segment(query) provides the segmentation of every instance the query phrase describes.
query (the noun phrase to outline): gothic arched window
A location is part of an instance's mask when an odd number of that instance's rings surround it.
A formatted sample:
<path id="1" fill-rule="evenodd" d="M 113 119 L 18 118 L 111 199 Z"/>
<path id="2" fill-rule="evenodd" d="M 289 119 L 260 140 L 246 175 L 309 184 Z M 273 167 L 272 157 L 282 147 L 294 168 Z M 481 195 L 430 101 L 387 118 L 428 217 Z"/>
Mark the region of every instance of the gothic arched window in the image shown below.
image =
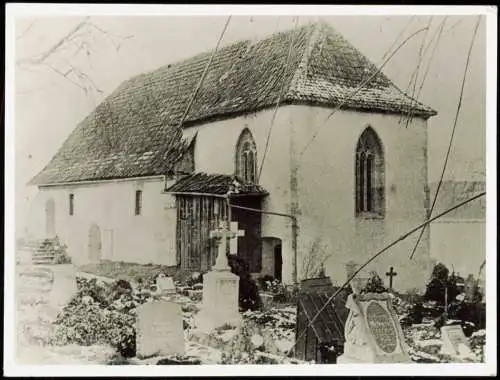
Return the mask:
<path id="1" fill-rule="evenodd" d="M 385 182 L 384 173 L 385 167 L 383 149 L 381 142 L 375 131 L 371 127 L 367 127 L 359 138 L 356 149 L 355 171 L 356 183 L 355 199 L 356 215 L 363 216 L 383 216 L 384 212 L 385 192 Z"/>
<path id="2" fill-rule="evenodd" d="M 236 148 L 236 163 L 235 161 L 236 176 L 245 183 L 256 183 L 257 163 L 257 158 L 256 145 L 251 132 L 246 128 L 241 134 L 238 140 Z"/>

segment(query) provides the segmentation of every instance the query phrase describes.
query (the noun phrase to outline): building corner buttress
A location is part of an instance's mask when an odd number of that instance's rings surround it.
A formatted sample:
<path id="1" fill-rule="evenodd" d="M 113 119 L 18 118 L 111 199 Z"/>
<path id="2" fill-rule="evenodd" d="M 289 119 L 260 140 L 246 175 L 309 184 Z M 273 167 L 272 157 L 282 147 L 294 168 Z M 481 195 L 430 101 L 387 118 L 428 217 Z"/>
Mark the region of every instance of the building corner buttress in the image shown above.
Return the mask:
<path id="1" fill-rule="evenodd" d="M 293 256 L 292 261 L 292 278 L 294 286 L 298 284 L 298 256 L 297 251 L 298 229 L 298 224 L 297 219 L 299 212 L 298 187 L 298 163 L 295 142 L 295 125 L 293 122 L 292 118 L 290 118 L 290 149 L 290 213 L 292 216 L 291 224 L 292 244 L 292 252 Z"/>

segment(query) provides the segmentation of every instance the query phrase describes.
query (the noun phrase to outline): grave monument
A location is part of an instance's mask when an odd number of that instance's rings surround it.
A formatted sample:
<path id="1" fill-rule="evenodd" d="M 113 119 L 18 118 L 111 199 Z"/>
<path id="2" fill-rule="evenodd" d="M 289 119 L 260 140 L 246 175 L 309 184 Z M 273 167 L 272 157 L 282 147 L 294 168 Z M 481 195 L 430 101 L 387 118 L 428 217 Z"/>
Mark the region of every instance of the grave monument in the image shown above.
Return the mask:
<path id="1" fill-rule="evenodd" d="M 182 310 L 180 305 L 173 302 L 161 300 L 156 300 L 145 303 L 137 308 L 136 333 L 137 331 L 137 356 L 140 358 L 145 358 L 153 356 L 163 356 L 176 355 L 183 356 L 185 352 L 183 322 Z"/>
<path id="2" fill-rule="evenodd" d="M 52 288 L 50 296 L 51 300 L 50 305 L 59 311 L 78 293 L 76 278 L 75 274 L 72 268 L 69 267 L 60 265 L 62 266 L 53 266 L 52 270 L 53 276 L 53 281 Z"/>
<path id="3" fill-rule="evenodd" d="M 167 296 L 172 295 L 176 293 L 176 290 L 175 285 L 172 278 L 167 276 L 162 273 L 161 273 L 157 276 L 156 280 L 156 284 L 157 294 L 161 296 Z"/>
<path id="4" fill-rule="evenodd" d="M 336 359 L 338 364 L 357 363 L 407 363 L 411 362 L 404 339 L 401 327 L 392 307 L 390 293 L 371 293 L 363 294 L 353 293 L 348 296 L 346 305 L 350 311 L 345 326 L 345 338 L 344 353 Z"/>
<path id="5" fill-rule="evenodd" d="M 441 336 L 443 343 L 441 349 L 441 353 L 452 356 L 457 356 L 466 359 L 475 359 L 475 355 L 473 353 L 460 325 L 441 326 Z"/>
<path id="6" fill-rule="evenodd" d="M 215 265 L 210 272 L 206 273 L 203 277 L 203 293 L 202 306 L 200 311 L 196 317 L 195 323 L 199 331 L 207 333 L 218 327 L 228 324 L 237 327 L 241 325 L 241 316 L 239 312 L 238 296 L 239 292 L 239 277 L 231 272 L 226 256 L 228 239 L 234 239 L 235 241 L 230 244 L 230 254 L 237 254 L 237 236 L 243 236 L 244 231 L 238 231 L 237 227 L 237 223 L 231 223 L 231 229 L 228 230 L 225 222 L 221 222 L 219 228 L 210 232 L 210 237 L 217 240 L 218 248 L 218 253 Z"/>

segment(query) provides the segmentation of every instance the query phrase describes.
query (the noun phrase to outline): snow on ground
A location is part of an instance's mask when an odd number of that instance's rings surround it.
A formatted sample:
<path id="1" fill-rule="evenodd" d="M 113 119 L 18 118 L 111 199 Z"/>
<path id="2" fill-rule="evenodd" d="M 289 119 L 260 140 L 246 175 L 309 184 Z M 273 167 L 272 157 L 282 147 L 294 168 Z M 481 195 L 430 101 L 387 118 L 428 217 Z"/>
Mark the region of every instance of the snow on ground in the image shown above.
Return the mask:
<path id="1" fill-rule="evenodd" d="M 258 311 L 250 311 L 243 313 L 243 329 L 221 329 L 213 333 L 208 337 L 200 338 L 193 326 L 193 318 L 200 308 L 200 299 L 177 294 L 174 299 L 182 305 L 185 327 L 186 357 L 200 359 L 202 364 L 234 363 L 242 360 L 248 362 L 262 361 L 276 363 L 289 363 L 293 360 L 286 357 L 294 342 L 295 334 L 296 311 L 294 306 L 276 307 Z M 49 341 L 55 327 L 52 323 L 56 318 L 58 311 L 50 302 L 50 293 L 52 285 L 48 276 L 43 275 L 19 276 L 23 272 L 40 272 L 39 268 L 18 266 L 17 271 L 16 293 L 17 341 L 16 350 L 19 364 L 109 364 L 118 360 L 115 350 L 109 346 L 97 345 L 86 347 L 76 345 L 52 346 Z M 412 360 L 416 362 L 440 363 L 461 361 L 439 353 L 442 343 L 439 330 L 431 323 L 422 323 L 404 329 L 406 340 Z M 469 339 L 473 351 L 477 358 L 477 362 L 484 360 L 484 343 L 487 335 L 483 329 L 474 333 Z M 156 364 L 160 357 L 143 360 L 135 359 L 123 360 L 122 364 Z"/>
<path id="2" fill-rule="evenodd" d="M 54 328 L 52 324 L 58 312 L 49 304 L 51 285 L 46 277 L 20 275 L 24 272 L 33 271 L 39 272 L 38 268 L 23 266 L 17 268 L 16 289 L 16 319 L 17 339 L 16 346 L 17 360 L 19 364 L 105 364 L 116 354 L 110 346 L 97 346 L 84 347 L 75 345 L 59 346 L 51 346 L 48 342 Z"/>

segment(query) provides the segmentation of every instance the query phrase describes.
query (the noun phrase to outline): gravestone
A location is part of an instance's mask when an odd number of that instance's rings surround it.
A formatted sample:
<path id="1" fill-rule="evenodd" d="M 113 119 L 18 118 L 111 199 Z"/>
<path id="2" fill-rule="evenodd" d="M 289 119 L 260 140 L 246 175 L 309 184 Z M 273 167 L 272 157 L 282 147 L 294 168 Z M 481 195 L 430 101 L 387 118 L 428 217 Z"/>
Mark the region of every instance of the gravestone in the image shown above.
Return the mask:
<path id="1" fill-rule="evenodd" d="M 216 230 L 210 233 L 210 238 L 215 238 L 218 245 L 218 254 L 215 265 L 210 272 L 206 273 L 203 277 L 203 287 L 202 306 L 200 311 L 197 315 L 195 321 L 196 328 L 203 333 L 207 333 L 218 327 L 228 324 L 236 327 L 240 326 L 242 318 L 239 312 L 239 304 L 238 300 L 239 290 L 239 277 L 231 272 L 228 263 L 226 254 L 228 239 L 237 239 L 238 233 L 227 229 L 225 222 L 221 222 L 220 227 Z M 237 227 L 233 225 L 233 230 Z"/>
<path id="2" fill-rule="evenodd" d="M 137 308 L 136 333 L 137 331 L 137 357 L 144 358 L 153 356 L 184 355 L 185 351 L 182 312 L 179 304 L 162 300 L 158 300 L 145 303 Z"/>
<path id="3" fill-rule="evenodd" d="M 61 266 L 53 269 L 53 283 L 51 293 L 51 306 L 52 306 L 59 310 L 63 308 L 76 294 L 78 292 L 76 278 L 74 272 L 70 269 Z"/>
<path id="4" fill-rule="evenodd" d="M 377 294 L 373 293 L 361 294 L 354 293 L 349 295 L 346 305 L 350 311 L 345 326 L 345 337 L 344 354 L 337 359 L 339 364 L 350 363 L 407 363 L 411 362 L 404 339 L 402 330 L 396 315 L 392 307 L 390 294 L 386 293 Z"/>
<path id="5" fill-rule="evenodd" d="M 156 281 L 156 286 L 157 292 L 161 295 L 168 295 L 175 294 L 176 290 L 175 285 L 172 278 L 166 276 L 162 273 L 160 273 L 157 278 Z"/>
<path id="6" fill-rule="evenodd" d="M 445 326 L 441 327 L 441 337 L 443 341 L 443 344 L 441 348 L 441 353 L 452 356 L 459 356 L 465 358 L 474 358 L 475 356 L 473 353 L 460 325 L 452 325 L 450 326 Z"/>

